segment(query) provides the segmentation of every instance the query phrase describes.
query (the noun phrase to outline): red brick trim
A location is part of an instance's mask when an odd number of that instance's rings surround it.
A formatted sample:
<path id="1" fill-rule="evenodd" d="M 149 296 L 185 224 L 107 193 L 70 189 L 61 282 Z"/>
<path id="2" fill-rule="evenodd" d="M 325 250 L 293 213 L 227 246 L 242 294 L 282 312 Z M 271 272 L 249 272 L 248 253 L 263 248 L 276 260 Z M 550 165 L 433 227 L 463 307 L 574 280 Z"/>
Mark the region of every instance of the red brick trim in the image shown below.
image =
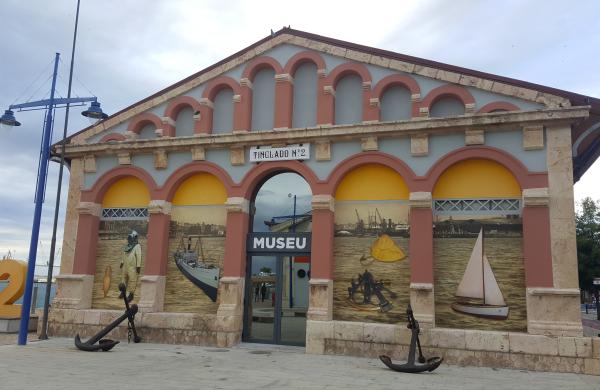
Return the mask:
<path id="1" fill-rule="evenodd" d="M 329 74 L 326 79 L 327 81 L 327 85 L 331 85 L 335 88 L 340 79 L 347 75 L 352 74 L 356 74 L 361 78 L 363 82 L 370 82 L 372 81 L 370 73 L 365 65 L 358 63 L 350 62 L 346 62 L 335 67 Z"/>
<path id="2" fill-rule="evenodd" d="M 315 52 L 309 51 L 303 51 L 296 54 L 289 59 L 286 64 L 284 68 L 283 73 L 289 74 L 293 77 L 298 67 L 303 64 L 307 62 L 311 62 L 316 65 L 318 70 L 321 69 L 326 69 L 326 65 L 321 55 Z"/>
<path id="3" fill-rule="evenodd" d="M 177 190 L 182 182 L 191 176 L 198 173 L 208 173 L 217 177 L 224 186 L 227 192 L 228 196 L 231 196 L 233 184 L 231 177 L 229 175 L 224 169 L 217 165 L 209 162 L 204 161 L 202 162 L 194 162 L 184 165 L 173 172 L 165 182 L 163 186 L 156 192 L 156 198 L 152 199 L 162 199 L 171 202 Z"/>
<path id="4" fill-rule="evenodd" d="M 416 187 L 418 191 L 423 191 L 432 192 L 440 176 L 451 166 L 461 161 L 471 159 L 486 159 L 494 161 L 502 165 L 510 171 L 514 176 L 522 189 L 529 188 L 540 188 L 548 186 L 548 180 L 547 173 L 529 172 L 526 166 L 512 155 L 502 150 L 493 147 L 485 146 L 473 147 L 475 146 L 467 146 L 450 152 L 439 159 L 429 170 L 425 176 L 419 178 Z"/>
<path id="5" fill-rule="evenodd" d="M 127 130 L 134 133 L 139 134 L 144 126 L 151 124 L 155 125 L 155 129 L 159 129 L 162 128 L 162 121 L 157 115 L 147 112 L 138 115 L 131 119 L 128 125 Z"/>
<path id="6" fill-rule="evenodd" d="M 275 72 L 275 74 L 279 74 L 283 73 L 283 69 L 279 62 L 273 58 L 268 56 L 260 56 L 249 62 L 243 71 L 242 78 L 247 78 L 251 81 L 253 80 L 257 72 L 265 68 L 272 68 Z"/>
<path id="7" fill-rule="evenodd" d="M 475 100 L 469 91 L 465 88 L 458 86 L 448 84 L 450 85 L 444 85 L 431 90 L 418 106 L 421 107 L 426 107 L 430 109 L 433 104 L 440 99 L 444 97 L 454 97 L 460 100 L 465 106 L 468 104 L 474 104 Z"/>
<path id="8" fill-rule="evenodd" d="M 141 180 L 145 183 L 150 195 L 150 199 L 156 199 L 155 195 L 157 186 L 151 175 L 141 168 L 130 166 L 125 167 L 117 167 L 108 171 L 98 178 L 92 187 L 88 190 L 81 191 L 81 201 L 86 202 L 91 202 L 101 204 L 105 193 L 113 183 L 122 178 L 132 176 Z"/>
<path id="9" fill-rule="evenodd" d="M 194 113 L 200 113 L 201 119 L 200 121 L 194 121 L 194 133 L 202 133 L 202 127 L 201 122 L 208 120 L 206 106 L 202 106 L 199 101 L 189 96 L 180 96 L 172 100 L 171 100 L 165 111 L 164 116 L 169 117 L 175 122 L 180 111 L 185 108 L 189 107 L 193 109 Z M 175 127 L 169 124 L 163 124 L 163 135 L 168 136 L 176 136 L 176 131 Z"/>
<path id="10" fill-rule="evenodd" d="M 480 108 L 477 112 L 478 114 L 494 112 L 495 111 L 520 111 L 521 109 L 517 106 L 513 104 L 508 102 L 499 101 L 497 102 L 492 102 L 487 104 Z"/>
<path id="11" fill-rule="evenodd" d="M 127 138 L 122 134 L 118 133 L 111 133 L 102 137 L 99 142 L 102 143 L 102 142 L 119 141 L 123 141 Z"/>
<path id="12" fill-rule="evenodd" d="M 241 89 L 239 83 L 231 77 L 225 76 L 219 76 L 208 83 L 203 92 L 202 97 L 214 102 L 215 97 L 221 90 L 225 88 L 229 88 L 233 90 L 234 95 L 238 95 L 241 93 Z"/>
<path id="13" fill-rule="evenodd" d="M 313 194 L 321 193 L 319 180 L 315 173 L 306 165 L 298 161 L 278 161 L 276 162 L 266 162 L 260 163 L 247 172 L 241 182 L 233 187 L 232 192 L 232 196 L 250 199 L 254 196 L 260 185 L 270 177 L 282 172 L 293 172 L 298 174 L 304 178 L 311 188 Z"/>

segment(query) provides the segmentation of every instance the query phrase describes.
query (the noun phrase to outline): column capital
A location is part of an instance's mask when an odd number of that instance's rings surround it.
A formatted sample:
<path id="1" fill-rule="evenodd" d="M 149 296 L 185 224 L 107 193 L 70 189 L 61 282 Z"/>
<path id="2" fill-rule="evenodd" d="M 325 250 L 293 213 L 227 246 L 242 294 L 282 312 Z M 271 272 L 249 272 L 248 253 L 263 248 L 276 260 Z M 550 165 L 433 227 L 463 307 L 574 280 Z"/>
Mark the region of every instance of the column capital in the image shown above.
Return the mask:
<path id="1" fill-rule="evenodd" d="M 253 87 L 253 83 L 247 78 L 241 78 L 240 81 L 240 85 L 243 87 L 248 87 L 250 89 L 254 88 Z"/>
<path id="2" fill-rule="evenodd" d="M 227 212 L 239 212 L 248 214 L 250 207 L 250 201 L 242 197 L 229 197 L 225 203 Z"/>
<path id="3" fill-rule="evenodd" d="M 409 195 L 409 206 L 412 208 L 432 208 L 432 196 L 431 192 L 411 192 Z"/>
<path id="4" fill-rule="evenodd" d="M 161 122 L 164 124 L 172 126 L 176 126 L 176 122 L 171 117 L 165 116 L 163 117 L 161 117 Z"/>
<path id="5" fill-rule="evenodd" d="M 542 188 L 534 188 L 524 189 L 522 192 L 522 199 L 523 207 L 548 207 L 549 203 L 549 196 L 548 187 Z"/>
<path id="6" fill-rule="evenodd" d="M 149 214 L 161 214 L 170 215 L 172 206 L 171 202 L 168 202 L 164 200 L 151 200 L 148 206 L 148 210 Z"/>
<path id="7" fill-rule="evenodd" d="M 212 101 L 208 98 L 201 98 L 199 101 L 200 104 L 204 106 L 209 107 L 209 108 L 214 109 L 214 105 L 213 101 Z"/>
<path id="8" fill-rule="evenodd" d="M 328 210 L 333 212 L 335 207 L 335 199 L 331 195 L 325 194 L 316 194 L 318 195 L 313 195 L 311 204 L 313 210 Z"/>
<path id="9" fill-rule="evenodd" d="M 276 82 L 287 82 L 291 84 L 295 83 L 293 78 L 290 74 L 286 73 L 282 73 L 284 74 L 276 74 L 275 77 Z"/>
<path id="10" fill-rule="evenodd" d="M 81 215 L 89 215 L 97 217 L 101 217 L 102 208 L 101 204 L 96 203 L 92 202 L 80 202 L 76 207 L 76 211 Z"/>

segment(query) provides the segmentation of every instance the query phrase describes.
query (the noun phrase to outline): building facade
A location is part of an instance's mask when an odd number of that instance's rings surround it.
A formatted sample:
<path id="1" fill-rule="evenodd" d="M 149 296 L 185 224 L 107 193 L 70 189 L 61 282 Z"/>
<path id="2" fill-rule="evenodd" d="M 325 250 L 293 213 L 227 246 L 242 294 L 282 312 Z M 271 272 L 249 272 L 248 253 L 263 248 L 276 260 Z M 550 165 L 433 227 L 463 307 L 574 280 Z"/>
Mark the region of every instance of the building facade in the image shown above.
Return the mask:
<path id="1" fill-rule="evenodd" d="M 580 315 L 572 185 L 600 154 L 600 101 L 590 97 L 340 41 L 285 28 L 226 59 L 70 137 L 66 150 L 71 172 L 58 292 L 49 319 L 50 335 L 92 335 L 122 312 L 117 284 L 124 280 L 140 308 L 137 322 L 146 341 L 231 346 L 245 340 L 306 345 L 306 352 L 377 356 L 383 352 L 401 360 L 406 355 L 410 338 L 405 322 L 409 302 L 421 326 L 424 349 L 454 363 L 600 374 L 600 344 L 583 336 Z M 303 232 L 271 237 L 253 232 L 254 200 L 264 182 L 283 172 L 299 174 L 311 189 L 312 209 L 289 225 L 303 224 Z M 131 261 L 134 245 L 139 245 L 140 259 Z M 259 272 L 253 265 L 270 263 Z"/>

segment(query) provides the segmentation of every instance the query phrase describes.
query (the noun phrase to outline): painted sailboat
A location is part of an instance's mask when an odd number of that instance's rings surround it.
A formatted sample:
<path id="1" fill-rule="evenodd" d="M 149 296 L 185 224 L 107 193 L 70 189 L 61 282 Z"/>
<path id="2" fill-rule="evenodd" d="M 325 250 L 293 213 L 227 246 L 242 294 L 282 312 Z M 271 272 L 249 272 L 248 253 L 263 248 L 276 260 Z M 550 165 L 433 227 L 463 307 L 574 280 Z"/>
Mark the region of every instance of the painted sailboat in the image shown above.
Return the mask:
<path id="1" fill-rule="evenodd" d="M 180 244 L 177 250 L 174 254 L 175 261 L 177 266 L 184 276 L 203 291 L 215 303 L 217 298 L 220 269 L 212 265 L 206 265 L 200 235 L 188 235 L 186 241 L 182 236 Z"/>
<path id="2" fill-rule="evenodd" d="M 506 304 L 503 296 L 488 260 L 484 252 L 483 239 L 483 228 L 481 228 L 477 240 L 473 249 L 462 279 L 458 287 L 455 296 L 459 299 L 451 305 L 452 309 L 458 312 L 479 317 L 503 320 L 508 317 L 509 308 Z"/>

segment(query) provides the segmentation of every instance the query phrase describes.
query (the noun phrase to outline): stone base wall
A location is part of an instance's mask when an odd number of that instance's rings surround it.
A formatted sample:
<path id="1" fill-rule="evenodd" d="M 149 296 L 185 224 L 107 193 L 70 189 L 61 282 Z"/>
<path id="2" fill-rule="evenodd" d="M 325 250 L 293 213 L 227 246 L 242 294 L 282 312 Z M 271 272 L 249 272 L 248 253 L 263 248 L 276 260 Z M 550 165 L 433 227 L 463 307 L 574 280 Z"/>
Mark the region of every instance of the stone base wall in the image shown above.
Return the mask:
<path id="1" fill-rule="evenodd" d="M 135 317 L 136 329 L 143 342 L 229 347 L 239 343 L 241 339 L 241 332 L 227 332 L 219 331 L 215 328 L 216 320 L 216 315 L 203 315 L 187 313 L 138 313 Z M 74 337 L 78 333 L 83 341 L 96 334 L 117 318 L 122 315 L 124 311 L 112 310 L 97 310 L 53 309 L 49 315 L 48 332 L 49 336 L 68 337 Z M 107 335 L 106 338 L 127 341 L 127 321 L 123 321 L 120 325 Z"/>
<path id="2" fill-rule="evenodd" d="M 444 363 L 467 366 L 478 366 L 560 372 L 582 373 L 600 376 L 600 338 L 549 336 L 522 333 L 432 328 L 421 329 L 420 340 L 426 359 L 435 356 L 444 357 Z M 383 354 L 390 356 L 393 360 L 406 361 L 412 332 L 403 325 L 378 324 L 338 321 L 307 321 L 307 353 L 348 355 L 375 358 Z"/>

